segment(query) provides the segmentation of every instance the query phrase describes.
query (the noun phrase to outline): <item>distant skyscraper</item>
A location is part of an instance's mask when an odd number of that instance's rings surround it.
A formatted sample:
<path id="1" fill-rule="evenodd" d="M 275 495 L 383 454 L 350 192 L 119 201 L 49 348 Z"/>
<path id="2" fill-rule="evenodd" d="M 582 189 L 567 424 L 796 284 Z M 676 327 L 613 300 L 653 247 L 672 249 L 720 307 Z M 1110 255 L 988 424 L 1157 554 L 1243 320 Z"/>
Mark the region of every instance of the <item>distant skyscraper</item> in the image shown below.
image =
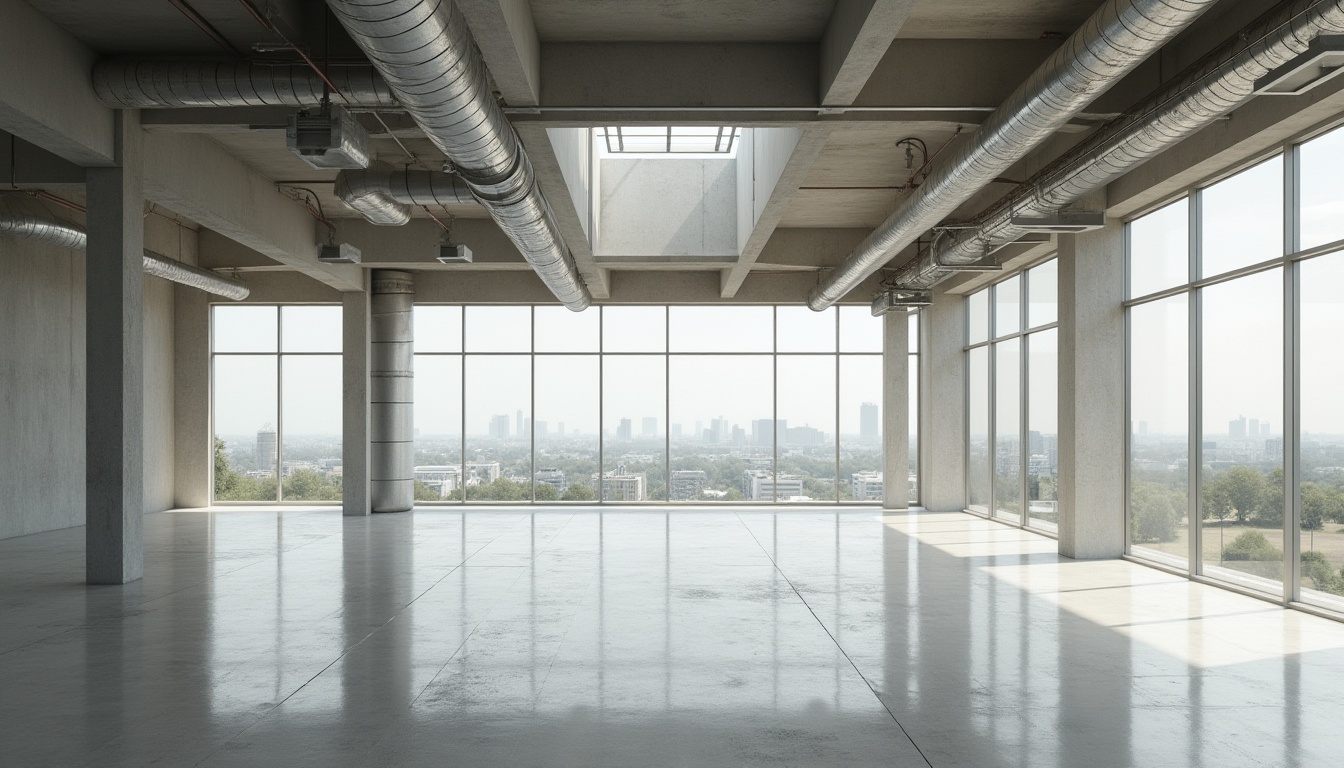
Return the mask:
<path id="1" fill-rule="evenodd" d="M 628 418 L 621 418 L 617 431 L 617 435 L 618 439 L 630 440 L 632 437 L 632 421 Z"/>
<path id="2" fill-rule="evenodd" d="M 277 455 L 277 433 L 270 423 L 266 423 L 257 433 L 256 440 L 256 463 L 258 469 L 268 469 L 272 470 L 276 467 Z"/>
<path id="3" fill-rule="evenodd" d="M 548 435 L 548 422 L 539 420 L 534 423 L 533 427 L 537 440 L 545 439 Z"/>
<path id="4" fill-rule="evenodd" d="M 509 437 L 509 420 L 507 415 L 496 415 L 491 418 L 489 429 L 489 435 L 492 439 L 505 440 Z"/>
<path id="5" fill-rule="evenodd" d="M 642 428 L 641 435 L 644 437 L 656 437 L 658 432 L 657 425 L 657 417 L 643 417 L 642 422 Z"/>
<path id="6" fill-rule="evenodd" d="M 879 409 L 875 403 L 865 402 L 860 405 L 860 441 L 866 443 L 875 443 L 880 441 Z"/>
<path id="7" fill-rule="evenodd" d="M 1241 416 L 1229 422 L 1229 437 L 1235 439 L 1247 437 L 1247 420 L 1245 416 Z"/>

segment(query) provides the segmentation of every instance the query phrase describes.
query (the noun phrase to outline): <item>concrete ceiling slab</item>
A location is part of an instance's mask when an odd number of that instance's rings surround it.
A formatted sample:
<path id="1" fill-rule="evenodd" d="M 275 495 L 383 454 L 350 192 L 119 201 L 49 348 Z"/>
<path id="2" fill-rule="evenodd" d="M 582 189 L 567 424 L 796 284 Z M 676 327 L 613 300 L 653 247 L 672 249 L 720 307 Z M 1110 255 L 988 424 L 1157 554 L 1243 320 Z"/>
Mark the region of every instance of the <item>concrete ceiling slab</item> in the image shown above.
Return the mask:
<path id="1" fill-rule="evenodd" d="M 199 55 L 221 55 L 226 52 L 182 13 L 166 0 L 29 0 L 29 4 L 94 50 L 102 54 L 189 53 Z M 275 40 L 237 0 L 188 0 L 189 5 L 235 47 L 246 52 L 253 42 Z M 302 0 L 270 0 L 257 5 L 272 8 L 290 29 L 301 29 L 309 20 L 312 10 Z"/>
<path id="2" fill-rule="evenodd" d="M 654 41 L 705 42 L 814 42 L 821 39 L 835 5 L 835 0 L 725 0 L 718 2 L 694 0 L 532 0 L 531 5 L 539 37 L 543 42 Z"/>
<path id="3" fill-rule="evenodd" d="M 899 38 L 1039 39 L 1046 33 L 1069 35 L 1100 6 L 1100 0 L 923 0 L 915 6 L 902 28 Z"/>

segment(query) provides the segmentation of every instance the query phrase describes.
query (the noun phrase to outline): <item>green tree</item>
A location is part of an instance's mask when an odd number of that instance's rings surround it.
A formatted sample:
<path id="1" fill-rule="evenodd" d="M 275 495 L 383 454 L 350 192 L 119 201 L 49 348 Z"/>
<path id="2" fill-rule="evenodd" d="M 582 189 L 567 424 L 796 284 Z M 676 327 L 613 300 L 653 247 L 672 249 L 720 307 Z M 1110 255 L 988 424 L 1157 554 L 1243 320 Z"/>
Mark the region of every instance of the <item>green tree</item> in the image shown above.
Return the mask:
<path id="1" fill-rule="evenodd" d="M 1301 495 L 1302 513 L 1301 526 L 1303 530 L 1321 530 L 1324 526 L 1324 522 L 1332 513 L 1331 507 L 1334 500 L 1333 495 L 1327 490 L 1313 483 L 1304 483 L 1301 488 Z"/>
<path id="2" fill-rule="evenodd" d="M 439 501 L 441 498 L 438 491 L 432 487 L 421 481 L 415 479 L 413 489 L 414 501 Z"/>
<path id="3" fill-rule="evenodd" d="M 1136 543 L 1161 543 L 1176 541 L 1178 523 L 1184 515 L 1185 499 L 1181 494 L 1163 486 L 1147 483 L 1135 483 L 1130 492 L 1132 540 Z"/>
<path id="4" fill-rule="evenodd" d="M 565 492 L 561 497 L 561 500 L 568 501 L 595 501 L 597 497 L 596 491 L 591 487 L 582 483 L 574 483 L 569 485 Z"/>
<path id="5" fill-rule="evenodd" d="M 1306 551 L 1301 553 L 1301 573 L 1303 577 L 1311 580 L 1315 589 L 1322 591 L 1337 593 L 1344 590 L 1344 569 L 1338 576 L 1334 571 L 1323 553 L 1316 551 Z"/>
<path id="6" fill-rule="evenodd" d="M 560 495 L 555 486 L 548 483 L 537 483 L 535 486 L 535 499 L 539 501 L 553 501 L 559 499 Z"/>
<path id="7" fill-rule="evenodd" d="M 331 476 L 325 476 L 312 468 L 301 468 L 293 471 L 283 482 L 282 492 L 284 500 L 303 501 L 326 500 L 339 500 L 341 496 L 341 486 L 339 480 Z"/>
<path id="8" fill-rule="evenodd" d="M 1230 561 L 1272 561 L 1281 560 L 1283 556 L 1282 551 L 1272 545 L 1259 530 L 1247 530 L 1242 533 L 1230 544 L 1223 549 L 1223 560 Z"/>
<path id="9" fill-rule="evenodd" d="M 214 475 L 215 497 L 219 499 L 226 499 L 236 492 L 241 476 L 232 469 L 225 450 L 225 443 L 220 437 L 214 437 Z"/>
<path id="10" fill-rule="evenodd" d="M 480 484 L 467 487 L 467 500 L 524 501 L 530 499 L 530 488 L 528 483 L 518 482 L 501 477 L 488 484 Z"/>
<path id="11" fill-rule="evenodd" d="M 1219 480 L 1228 505 L 1236 512 L 1237 523 L 1246 523 L 1249 517 L 1263 507 L 1266 494 L 1266 478 L 1262 473 L 1249 467 L 1239 466 L 1229 469 Z"/>
<path id="12" fill-rule="evenodd" d="M 736 488 L 729 488 L 720 500 L 725 502 L 738 501 L 746 500 L 744 494 Z"/>

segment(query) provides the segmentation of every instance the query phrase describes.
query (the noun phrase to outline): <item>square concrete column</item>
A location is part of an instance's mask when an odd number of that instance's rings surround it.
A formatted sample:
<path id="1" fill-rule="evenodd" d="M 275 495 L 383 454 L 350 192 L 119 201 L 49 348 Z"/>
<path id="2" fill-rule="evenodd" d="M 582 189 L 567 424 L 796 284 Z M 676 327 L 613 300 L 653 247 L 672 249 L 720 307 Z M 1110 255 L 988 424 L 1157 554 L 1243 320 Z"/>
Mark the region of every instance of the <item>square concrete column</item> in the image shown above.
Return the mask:
<path id="1" fill-rule="evenodd" d="M 909 436 L 909 415 L 908 314 L 902 310 L 884 314 L 883 381 L 883 509 L 903 510 L 908 508 Z"/>
<path id="2" fill-rule="evenodd" d="M 932 511 L 961 511 L 966 507 L 965 486 L 966 457 L 965 438 L 965 362 L 964 357 L 965 325 L 964 296 L 948 294 L 936 294 L 932 305 L 924 309 L 921 314 L 920 359 L 921 397 L 919 402 L 921 425 L 919 451 L 920 493 L 923 506 Z"/>
<path id="3" fill-rule="evenodd" d="M 1061 235 L 1059 242 L 1059 549 L 1064 556 L 1082 559 L 1121 557 L 1124 545 L 1124 392 L 1124 310 L 1122 306 L 1124 279 L 1123 226 L 1112 223 L 1099 231 L 1076 235 Z"/>
<path id="4" fill-rule="evenodd" d="M 194 288 L 175 286 L 174 336 L 175 362 L 174 434 L 175 446 L 175 502 L 178 507 L 205 507 L 211 502 L 211 469 L 214 457 L 210 418 L 210 295 Z"/>
<path id="5" fill-rule="evenodd" d="M 371 513 L 370 478 L 370 309 L 369 272 L 364 274 L 365 290 L 343 293 L 343 480 L 343 515 L 363 516 Z"/>
<path id="6" fill-rule="evenodd" d="M 144 455 L 144 410 L 143 207 L 140 130 L 137 112 L 121 111 L 116 114 L 117 166 L 87 170 L 86 329 L 86 575 L 89 584 L 121 584 L 140 579 L 143 571 Z"/>

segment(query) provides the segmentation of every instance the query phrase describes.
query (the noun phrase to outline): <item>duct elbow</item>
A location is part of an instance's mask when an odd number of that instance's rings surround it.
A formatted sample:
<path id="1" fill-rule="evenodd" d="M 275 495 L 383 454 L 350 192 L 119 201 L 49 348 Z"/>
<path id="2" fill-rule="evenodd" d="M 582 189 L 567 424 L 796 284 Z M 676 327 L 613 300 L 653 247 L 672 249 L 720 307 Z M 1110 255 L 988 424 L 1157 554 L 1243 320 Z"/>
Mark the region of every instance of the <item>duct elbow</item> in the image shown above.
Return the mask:
<path id="1" fill-rule="evenodd" d="M 343 170 L 338 173 L 333 190 L 345 205 L 373 224 L 381 226 L 403 226 L 410 221 L 410 211 L 408 206 L 396 200 L 391 193 L 391 171 L 370 169 L 366 170 Z"/>

